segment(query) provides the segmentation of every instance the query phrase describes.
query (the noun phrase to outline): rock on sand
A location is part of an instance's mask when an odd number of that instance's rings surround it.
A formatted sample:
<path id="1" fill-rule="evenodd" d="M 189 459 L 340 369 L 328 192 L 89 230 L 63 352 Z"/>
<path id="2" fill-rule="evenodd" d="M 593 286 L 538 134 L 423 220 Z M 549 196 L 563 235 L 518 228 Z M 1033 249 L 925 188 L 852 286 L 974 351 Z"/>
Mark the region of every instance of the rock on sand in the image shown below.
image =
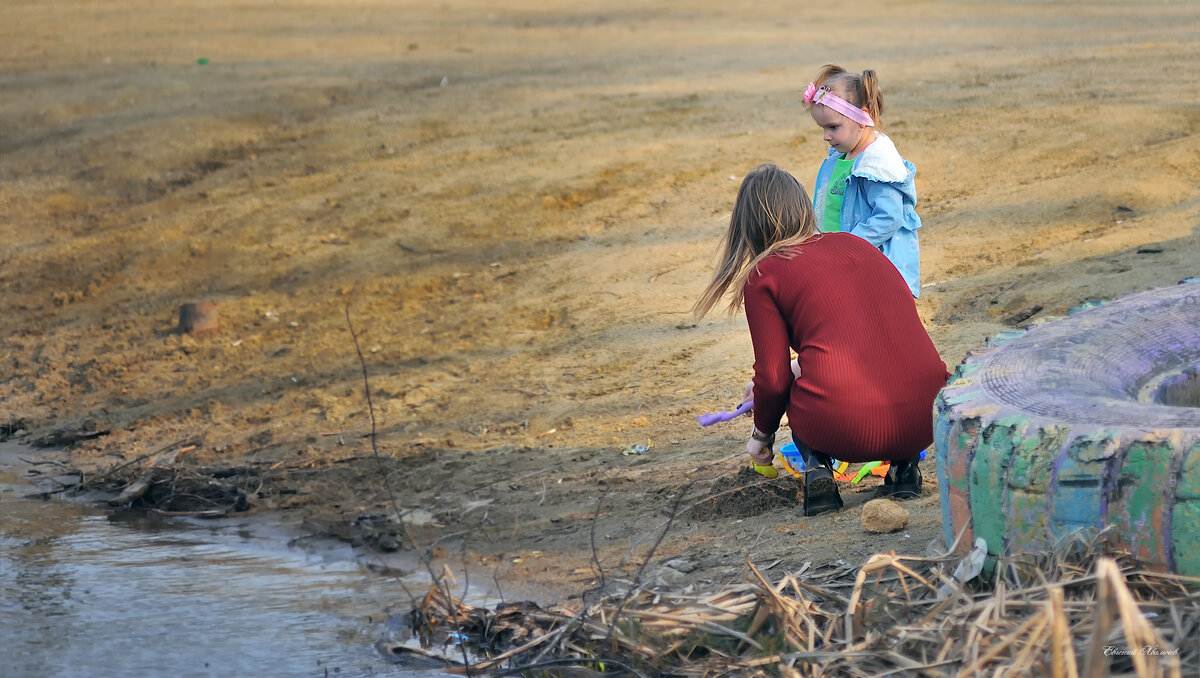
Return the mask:
<path id="1" fill-rule="evenodd" d="M 910 512 L 891 499 L 882 498 L 869 501 L 862 507 L 861 522 L 864 529 L 870 532 L 879 533 L 886 533 L 901 530 L 907 526 L 910 518 Z"/>

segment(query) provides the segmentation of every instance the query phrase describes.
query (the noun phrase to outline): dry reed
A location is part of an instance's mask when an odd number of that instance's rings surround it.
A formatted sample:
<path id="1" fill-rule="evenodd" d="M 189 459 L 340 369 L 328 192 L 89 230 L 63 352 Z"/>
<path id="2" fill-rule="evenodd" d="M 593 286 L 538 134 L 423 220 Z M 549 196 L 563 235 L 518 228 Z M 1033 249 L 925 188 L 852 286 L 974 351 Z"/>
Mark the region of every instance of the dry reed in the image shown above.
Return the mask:
<path id="1" fill-rule="evenodd" d="M 1003 558 L 978 578 L 961 585 L 950 576 L 956 559 L 876 554 L 859 568 L 804 569 L 772 581 L 751 565 L 748 582 L 705 593 L 651 590 L 625 582 L 625 589 L 588 595 L 584 604 L 543 609 L 529 603 L 501 606 L 493 610 L 470 607 L 445 595 L 446 587 L 434 587 L 410 616 L 415 637 L 436 650 L 449 637 L 464 639 L 476 661 L 450 670 L 471 675 L 552 675 L 727 676 L 1014 676 L 1047 675 L 1057 678 L 1097 678 L 1115 675 L 1180 678 L 1200 674 L 1200 579 L 1140 569 L 1125 555 L 1106 554 L 1097 541 L 1060 552 Z"/>

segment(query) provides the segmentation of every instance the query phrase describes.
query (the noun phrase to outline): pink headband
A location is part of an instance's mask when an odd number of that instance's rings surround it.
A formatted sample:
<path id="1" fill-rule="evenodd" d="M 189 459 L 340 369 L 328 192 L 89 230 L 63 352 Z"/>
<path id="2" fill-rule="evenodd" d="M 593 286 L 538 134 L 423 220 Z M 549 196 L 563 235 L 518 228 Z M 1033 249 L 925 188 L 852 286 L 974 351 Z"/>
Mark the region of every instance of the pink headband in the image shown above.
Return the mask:
<path id="1" fill-rule="evenodd" d="M 816 88 L 814 83 L 810 82 L 807 87 L 804 96 L 805 104 L 811 106 L 819 104 L 828 107 L 861 125 L 874 127 L 874 123 L 869 114 L 845 100 L 833 94 L 829 89 L 824 86 Z"/>

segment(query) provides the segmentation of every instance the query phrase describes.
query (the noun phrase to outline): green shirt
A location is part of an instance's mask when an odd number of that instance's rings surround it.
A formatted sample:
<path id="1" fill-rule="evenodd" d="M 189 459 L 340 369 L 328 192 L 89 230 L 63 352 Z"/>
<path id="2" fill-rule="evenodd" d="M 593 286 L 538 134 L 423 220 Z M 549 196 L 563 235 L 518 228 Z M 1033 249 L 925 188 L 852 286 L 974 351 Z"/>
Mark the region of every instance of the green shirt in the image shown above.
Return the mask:
<path id="1" fill-rule="evenodd" d="M 825 201 L 824 212 L 822 218 L 821 231 L 826 232 L 840 232 L 842 211 L 846 188 L 848 179 L 854 164 L 854 160 L 847 160 L 844 155 L 836 161 L 828 183 L 828 193 Z"/>

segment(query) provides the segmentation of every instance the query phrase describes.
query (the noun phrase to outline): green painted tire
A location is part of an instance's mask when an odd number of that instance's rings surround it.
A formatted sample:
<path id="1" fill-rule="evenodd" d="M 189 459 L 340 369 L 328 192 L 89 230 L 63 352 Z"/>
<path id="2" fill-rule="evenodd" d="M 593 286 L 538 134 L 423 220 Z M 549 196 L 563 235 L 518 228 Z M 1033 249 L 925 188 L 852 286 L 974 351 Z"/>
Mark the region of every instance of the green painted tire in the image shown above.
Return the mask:
<path id="1" fill-rule="evenodd" d="M 1070 535 L 1110 530 L 1111 542 L 1151 568 L 1200 577 L 1200 353 L 1200 284 L 1182 284 L 1128 296 L 1109 303 L 1073 309 L 1068 317 L 993 337 L 985 348 L 970 352 L 937 399 L 933 415 L 943 526 L 948 545 L 958 538 L 958 551 L 969 551 L 977 537 L 985 538 L 991 556 L 1050 550 Z"/>

